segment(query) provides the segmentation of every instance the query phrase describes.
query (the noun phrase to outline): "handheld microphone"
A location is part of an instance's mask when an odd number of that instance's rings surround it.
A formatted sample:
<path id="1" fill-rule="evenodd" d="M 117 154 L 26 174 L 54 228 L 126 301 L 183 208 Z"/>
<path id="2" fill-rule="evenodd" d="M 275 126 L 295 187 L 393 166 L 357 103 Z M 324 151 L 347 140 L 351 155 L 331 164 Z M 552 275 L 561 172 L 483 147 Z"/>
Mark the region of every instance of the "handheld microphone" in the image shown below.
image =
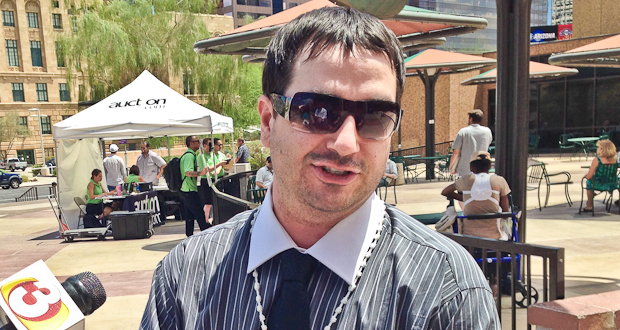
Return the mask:
<path id="1" fill-rule="evenodd" d="M 92 272 L 84 272 L 70 277 L 61 284 L 57 280 L 41 259 L 39 261 L 15 274 L 0 283 L 0 293 L 2 297 L 0 301 L 0 330 L 42 330 L 46 329 L 65 330 L 79 330 L 84 329 L 84 316 L 91 314 L 105 302 L 106 298 L 105 290 L 97 277 Z"/>

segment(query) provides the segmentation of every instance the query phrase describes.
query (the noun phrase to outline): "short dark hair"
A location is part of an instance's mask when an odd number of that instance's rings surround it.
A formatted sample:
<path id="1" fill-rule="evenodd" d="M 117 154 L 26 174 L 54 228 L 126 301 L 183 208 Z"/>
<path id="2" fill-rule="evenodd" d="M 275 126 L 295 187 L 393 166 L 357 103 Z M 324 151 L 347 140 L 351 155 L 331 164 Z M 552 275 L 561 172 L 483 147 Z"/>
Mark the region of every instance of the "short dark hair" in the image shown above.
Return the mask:
<path id="1" fill-rule="evenodd" d="M 240 137 L 236 140 L 238 141 L 245 142 L 244 138 Z"/>
<path id="2" fill-rule="evenodd" d="M 475 123 L 481 123 L 483 118 L 483 113 L 482 111 L 478 109 L 475 109 L 468 112 L 469 118 L 471 118 L 474 124 Z"/>
<path id="3" fill-rule="evenodd" d="M 218 143 L 221 139 L 217 138 L 214 138 L 214 145 L 217 145 Z"/>
<path id="4" fill-rule="evenodd" d="M 472 171 L 472 172 L 476 173 L 487 172 L 489 171 L 492 165 L 492 164 L 491 160 L 485 157 L 484 159 L 478 159 L 474 161 L 470 162 L 470 167 Z"/>
<path id="5" fill-rule="evenodd" d="M 140 170 L 138 166 L 136 165 L 134 165 L 130 167 L 129 174 L 138 175 L 140 175 Z"/>
<path id="6" fill-rule="evenodd" d="M 358 47 L 379 53 L 384 53 L 388 58 L 397 78 L 396 85 L 397 89 L 396 102 L 400 104 L 405 82 L 405 73 L 403 53 L 401 46 L 394 33 L 385 26 L 379 19 L 355 9 L 336 6 L 337 7 L 326 7 L 309 12 L 296 18 L 281 28 L 272 39 L 268 47 L 264 66 L 262 83 L 263 94 L 268 96 L 272 93 L 283 94 L 290 84 L 294 73 L 293 68 L 298 57 L 308 45 L 310 52 L 309 59 L 318 57 L 322 51 L 331 47 L 340 47 L 345 58 L 353 53 L 354 47 Z"/>
<path id="7" fill-rule="evenodd" d="M 142 144 L 145 144 L 147 148 L 150 148 L 150 143 L 147 141 L 143 141 Z"/>
<path id="8" fill-rule="evenodd" d="M 269 156 L 266 158 L 266 162 L 271 162 L 271 156 Z"/>
<path id="9" fill-rule="evenodd" d="M 189 149 L 191 143 L 193 139 L 194 138 L 197 136 L 194 135 L 186 137 L 186 145 Z"/>
<path id="10" fill-rule="evenodd" d="M 102 171 L 98 169 L 94 169 L 91 173 L 91 179 L 92 179 L 96 176 L 100 174 Z"/>

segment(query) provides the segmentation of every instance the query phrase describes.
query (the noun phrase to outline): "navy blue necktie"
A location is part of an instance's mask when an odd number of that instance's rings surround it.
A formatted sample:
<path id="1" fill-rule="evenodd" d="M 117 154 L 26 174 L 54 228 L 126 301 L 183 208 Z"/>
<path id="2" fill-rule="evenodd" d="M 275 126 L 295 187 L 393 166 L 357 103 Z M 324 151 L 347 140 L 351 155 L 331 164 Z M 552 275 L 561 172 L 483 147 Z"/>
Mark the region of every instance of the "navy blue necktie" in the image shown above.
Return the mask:
<path id="1" fill-rule="evenodd" d="M 303 254 L 294 249 L 290 249 L 280 254 L 280 266 L 282 277 L 282 283 L 279 294 L 275 298 L 267 320 L 268 329 L 273 330 L 310 330 L 310 302 L 311 298 L 308 292 L 308 285 L 318 261 L 308 254 Z"/>

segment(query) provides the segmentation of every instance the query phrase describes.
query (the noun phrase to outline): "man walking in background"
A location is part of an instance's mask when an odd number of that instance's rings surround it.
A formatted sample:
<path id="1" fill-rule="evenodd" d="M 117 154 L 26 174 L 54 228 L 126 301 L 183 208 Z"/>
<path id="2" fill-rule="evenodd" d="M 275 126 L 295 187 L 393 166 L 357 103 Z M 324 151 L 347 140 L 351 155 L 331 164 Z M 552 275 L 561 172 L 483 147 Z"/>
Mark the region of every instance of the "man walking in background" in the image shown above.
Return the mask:
<path id="1" fill-rule="evenodd" d="M 208 167 L 203 168 L 199 173 L 197 169 L 197 156 L 196 152 L 200 147 L 200 140 L 195 136 L 188 136 L 186 139 L 186 144 L 188 148 L 181 157 L 180 161 L 180 165 L 182 184 L 180 191 L 180 195 L 182 199 L 185 210 L 186 219 L 186 237 L 192 236 L 194 231 L 194 220 L 197 221 L 201 231 L 206 229 L 212 226 L 206 220 L 202 202 L 198 192 L 197 183 L 197 178 L 208 173 Z"/>
<path id="2" fill-rule="evenodd" d="M 119 149 L 116 144 L 111 144 L 109 148 L 111 154 L 103 160 L 103 165 L 105 172 L 108 191 L 112 191 L 115 190 L 117 185 L 121 185 L 124 181 L 127 176 L 126 170 L 124 162 L 122 158 L 116 154 Z"/>
<path id="3" fill-rule="evenodd" d="M 166 161 L 156 153 L 150 150 L 150 143 L 147 141 L 143 141 L 141 145 L 141 149 L 142 153 L 138 157 L 136 164 L 140 170 L 140 174 L 146 182 L 152 182 L 154 187 L 155 186 L 159 185 L 159 180 L 163 173 L 164 169 L 166 166 Z"/>
<path id="4" fill-rule="evenodd" d="M 463 177 L 471 173 L 469 160 L 473 154 L 479 151 L 487 151 L 493 139 L 491 131 L 489 128 L 481 125 L 483 118 L 483 112 L 477 108 L 469 112 L 469 126 L 461 129 L 458 133 L 453 144 L 453 154 L 450 161 L 450 172 L 458 177 Z"/>
<path id="5" fill-rule="evenodd" d="M 250 158 L 250 152 L 248 146 L 244 144 L 244 139 L 240 137 L 240 138 L 237 139 L 237 143 L 238 147 L 237 156 L 235 160 L 235 163 L 248 163 Z"/>

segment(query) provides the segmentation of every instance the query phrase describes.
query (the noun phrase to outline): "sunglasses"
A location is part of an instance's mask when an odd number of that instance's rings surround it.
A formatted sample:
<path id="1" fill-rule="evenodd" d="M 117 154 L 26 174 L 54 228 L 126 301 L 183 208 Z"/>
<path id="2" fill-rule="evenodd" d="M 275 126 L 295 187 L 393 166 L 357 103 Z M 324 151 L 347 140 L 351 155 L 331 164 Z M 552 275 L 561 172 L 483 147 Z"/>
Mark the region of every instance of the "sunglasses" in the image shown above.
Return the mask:
<path id="1" fill-rule="evenodd" d="M 375 140 L 386 140 L 393 132 L 397 130 L 402 116 L 402 111 L 397 103 L 393 102 L 376 100 L 368 101 L 353 101 L 323 94 L 302 92 L 298 92 L 292 97 L 287 97 L 275 93 L 270 95 L 271 101 L 276 112 L 289 121 L 293 129 L 303 132 L 315 134 L 328 134 L 337 132 L 348 116 L 354 117 L 358 134 L 363 138 Z"/>

